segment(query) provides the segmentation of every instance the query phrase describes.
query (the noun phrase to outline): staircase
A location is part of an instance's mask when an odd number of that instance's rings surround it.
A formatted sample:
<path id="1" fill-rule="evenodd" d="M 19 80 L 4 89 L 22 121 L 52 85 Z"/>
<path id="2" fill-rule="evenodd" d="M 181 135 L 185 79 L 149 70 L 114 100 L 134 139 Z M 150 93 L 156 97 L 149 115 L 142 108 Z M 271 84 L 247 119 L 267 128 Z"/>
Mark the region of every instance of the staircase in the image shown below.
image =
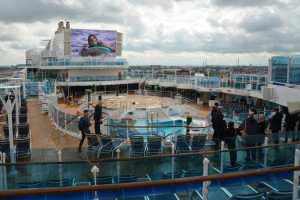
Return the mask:
<path id="1" fill-rule="evenodd" d="M 161 107 L 150 107 L 149 109 L 148 107 L 149 115 L 149 120 L 151 117 L 151 113 L 153 113 L 153 120 L 164 119 L 165 119 L 169 118 L 162 109 Z"/>

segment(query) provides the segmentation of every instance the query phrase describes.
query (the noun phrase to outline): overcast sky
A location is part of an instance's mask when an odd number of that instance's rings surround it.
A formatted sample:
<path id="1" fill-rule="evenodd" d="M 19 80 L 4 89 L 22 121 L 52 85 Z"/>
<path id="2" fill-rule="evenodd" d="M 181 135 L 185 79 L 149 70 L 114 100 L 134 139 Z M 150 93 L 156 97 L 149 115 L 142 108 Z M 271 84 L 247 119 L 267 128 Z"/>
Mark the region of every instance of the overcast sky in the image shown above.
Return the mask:
<path id="1" fill-rule="evenodd" d="M 71 28 L 115 30 L 123 33 L 123 57 L 127 58 L 131 65 L 148 65 L 152 64 L 171 65 L 201 65 L 205 59 L 208 64 L 222 64 L 235 65 L 239 57 L 240 64 L 267 65 L 268 59 L 274 55 L 300 54 L 300 5 L 298 0 L 168 0 L 55 0 L 0 0 L 0 65 L 5 65 L 25 63 L 25 51 L 34 48 L 42 48 L 46 45 L 42 40 L 51 38 L 56 30 L 59 21 L 70 21 Z"/>

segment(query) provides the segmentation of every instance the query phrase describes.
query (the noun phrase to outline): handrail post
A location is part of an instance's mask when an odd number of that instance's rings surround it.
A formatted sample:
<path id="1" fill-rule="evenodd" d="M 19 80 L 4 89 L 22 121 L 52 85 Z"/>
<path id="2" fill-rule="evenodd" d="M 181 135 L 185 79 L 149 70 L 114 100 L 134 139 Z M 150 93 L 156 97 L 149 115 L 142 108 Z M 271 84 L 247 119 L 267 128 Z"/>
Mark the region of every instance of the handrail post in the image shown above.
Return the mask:
<path id="1" fill-rule="evenodd" d="M 67 115 L 68 114 L 64 113 L 64 120 L 65 124 L 64 131 L 65 135 L 67 132 Z"/>
<path id="2" fill-rule="evenodd" d="M 62 184 L 62 177 L 63 177 L 62 173 L 63 169 L 62 171 L 62 166 L 63 165 L 59 164 L 59 173 L 60 187 L 62 188 L 63 187 Z M 61 162 L 62 162 L 62 153 L 60 150 L 58 153 L 58 161 Z"/>
<path id="3" fill-rule="evenodd" d="M 182 134 L 181 135 L 185 134 L 184 133 L 184 121 L 182 121 Z"/>
<path id="4" fill-rule="evenodd" d="M 0 166 L 0 191 L 4 191 L 4 170 L 5 166 L 3 165 L 4 166 Z M 0 152 L 0 163 L 2 163 L 3 154 L 4 153 Z"/>
<path id="5" fill-rule="evenodd" d="M 171 170 L 172 174 L 172 179 L 174 179 L 174 166 L 175 164 L 174 159 L 175 159 L 173 155 L 175 154 L 175 147 L 173 143 L 172 143 L 171 147 L 172 153 L 172 161 L 171 166 L 172 164 L 171 168 L 172 172 Z"/>
<path id="6" fill-rule="evenodd" d="M 264 166 L 266 169 L 267 165 L 267 158 L 268 148 L 264 148 Z M 268 144 L 268 137 L 265 137 L 264 144 L 264 146 L 267 146 Z"/>
<path id="7" fill-rule="evenodd" d="M 203 200 L 207 200 L 208 189 L 206 188 L 212 183 L 209 181 L 204 181 L 203 183 L 203 187 L 202 192 Z M 207 158 L 204 158 L 203 163 L 203 176 L 208 176 L 208 166 L 210 162 Z"/>
<path id="8" fill-rule="evenodd" d="M 225 142 L 223 141 L 221 141 L 221 152 L 222 150 L 221 154 L 221 158 L 220 169 L 221 173 L 223 173 L 224 163 L 224 151 L 223 153 Z"/>
<path id="9" fill-rule="evenodd" d="M 293 187 L 293 200 L 297 200 L 298 198 L 298 192 L 299 176 L 299 171 L 294 171 Z M 299 162 L 300 158 L 299 160 L 300 154 L 300 150 L 298 149 L 296 149 L 295 152 L 295 159 L 294 166 L 299 166 Z"/>
<path id="10" fill-rule="evenodd" d="M 7 191 L 7 178 L 6 167 L 4 164 L 3 169 L 3 191 Z M 6 163 L 6 155 L 3 151 L 2 156 L 2 163 Z"/>
<path id="11" fill-rule="evenodd" d="M 91 169 L 91 173 L 93 173 L 94 179 L 94 184 L 96 187 L 97 183 L 97 173 L 99 172 L 99 168 L 95 166 Z M 95 190 L 95 199 L 93 200 L 98 200 L 97 195 L 97 190 Z"/>
<path id="12" fill-rule="evenodd" d="M 120 153 L 121 151 L 119 147 L 116 151 L 117 155 L 117 159 L 121 158 L 120 157 Z"/>
<path id="13" fill-rule="evenodd" d="M 151 128 L 150 131 L 151 129 L 150 136 L 153 132 L 153 112 L 151 112 L 150 115 Z"/>

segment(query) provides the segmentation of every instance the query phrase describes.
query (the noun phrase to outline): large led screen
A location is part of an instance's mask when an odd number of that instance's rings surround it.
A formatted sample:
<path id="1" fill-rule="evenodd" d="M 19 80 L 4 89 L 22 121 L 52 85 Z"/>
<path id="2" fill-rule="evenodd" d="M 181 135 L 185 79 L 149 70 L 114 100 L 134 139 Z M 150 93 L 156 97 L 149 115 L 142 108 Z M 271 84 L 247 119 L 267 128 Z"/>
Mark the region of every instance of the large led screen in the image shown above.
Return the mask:
<path id="1" fill-rule="evenodd" d="M 72 29 L 71 32 L 71 56 L 74 57 L 115 57 L 116 55 L 116 47 L 117 31 L 92 30 Z"/>

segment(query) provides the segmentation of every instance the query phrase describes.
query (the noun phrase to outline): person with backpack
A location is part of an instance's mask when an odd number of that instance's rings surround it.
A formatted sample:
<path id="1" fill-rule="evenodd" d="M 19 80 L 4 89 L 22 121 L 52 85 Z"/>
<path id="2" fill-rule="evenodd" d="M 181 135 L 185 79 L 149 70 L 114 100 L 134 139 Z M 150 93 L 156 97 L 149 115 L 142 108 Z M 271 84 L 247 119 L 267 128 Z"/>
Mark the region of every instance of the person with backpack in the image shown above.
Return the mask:
<path id="1" fill-rule="evenodd" d="M 86 132 L 88 135 L 90 132 L 89 127 L 93 124 L 90 121 L 89 117 L 88 116 L 88 110 L 84 110 L 84 115 L 80 118 L 78 126 L 78 127 L 81 132 L 82 136 L 78 149 L 79 154 L 81 152 L 81 148 L 86 136 Z"/>
<path id="2" fill-rule="evenodd" d="M 254 118 L 254 114 L 253 112 L 249 112 L 249 117 L 242 122 L 239 127 L 239 131 L 241 131 L 245 130 L 247 135 L 246 138 L 246 147 L 255 147 L 257 142 L 257 138 L 259 133 L 258 123 Z M 252 160 L 256 161 L 256 149 L 254 148 L 250 148 L 252 149 L 247 149 L 246 152 L 247 154 L 246 161 L 250 161 L 250 153 L 252 157 Z"/>

